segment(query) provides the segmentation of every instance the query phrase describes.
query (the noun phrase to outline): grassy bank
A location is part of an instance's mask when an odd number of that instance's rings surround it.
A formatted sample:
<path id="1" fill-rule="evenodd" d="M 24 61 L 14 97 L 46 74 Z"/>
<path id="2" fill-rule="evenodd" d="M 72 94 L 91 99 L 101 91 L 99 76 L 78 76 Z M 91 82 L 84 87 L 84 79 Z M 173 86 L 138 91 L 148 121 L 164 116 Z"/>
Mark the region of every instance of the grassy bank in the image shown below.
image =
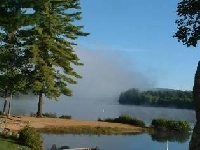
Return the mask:
<path id="1" fill-rule="evenodd" d="M 149 133 L 154 132 L 154 130 L 158 129 L 161 127 L 160 123 L 156 127 L 154 123 L 150 127 L 146 127 L 143 121 L 131 117 L 126 115 L 122 115 L 117 118 L 111 118 L 105 119 L 103 120 L 99 118 L 99 121 L 85 120 L 80 120 L 68 119 L 68 115 L 66 119 L 56 118 L 52 117 L 52 118 L 48 116 L 48 117 L 39 118 L 27 116 L 10 116 L 7 120 L 6 126 L 12 131 L 18 132 L 16 131 L 18 131 L 27 125 L 29 125 L 37 130 L 41 132 L 49 133 L 70 134 L 114 134 L 135 133 Z M 185 121 L 184 124 L 173 122 L 175 121 L 169 121 L 170 125 L 170 130 L 173 129 L 173 124 L 177 131 L 177 127 L 181 129 L 181 132 L 184 128 L 181 126 L 186 125 L 187 125 Z M 65 115 L 64 118 L 66 118 Z M 176 125 L 178 124 L 179 126 Z"/>
<path id="2" fill-rule="evenodd" d="M 132 130 L 123 128 L 113 127 L 101 127 L 83 126 L 76 126 L 62 127 L 55 127 L 49 126 L 51 127 L 48 127 L 37 129 L 39 132 L 45 133 L 62 134 L 88 134 L 103 135 L 120 134 L 125 134 L 130 133 L 128 134 L 139 133 L 143 133 L 145 130 L 141 128 L 140 130 L 139 128 L 137 132 L 136 133 L 135 130 Z"/>
<path id="3" fill-rule="evenodd" d="M 1 140 L 0 145 L 0 150 L 21 150 L 19 149 L 27 150 L 31 150 L 31 149 L 25 146 L 20 145 L 16 140 L 11 139 L 3 137 L 0 136 L 0 142 Z"/>

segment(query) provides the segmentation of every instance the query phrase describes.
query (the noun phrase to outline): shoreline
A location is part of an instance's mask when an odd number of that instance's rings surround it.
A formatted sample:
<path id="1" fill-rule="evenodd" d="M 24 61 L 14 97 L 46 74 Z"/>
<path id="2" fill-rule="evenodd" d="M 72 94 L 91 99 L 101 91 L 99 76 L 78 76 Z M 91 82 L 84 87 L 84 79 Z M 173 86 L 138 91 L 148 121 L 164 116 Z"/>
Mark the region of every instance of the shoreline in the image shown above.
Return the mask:
<path id="1" fill-rule="evenodd" d="M 58 118 L 49 118 L 45 117 L 39 118 L 27 116 L 12 116 L 6 117 L 7 116 L 2 116 L 0 117 L 5 119 L 3 123 L 1 123 L 1 127 L 8 128 L 13 132 L 17 132 L 23 128 L 27 125 L 36 129 L 41 132 L 54 133 L 59 133 L 64 134 L 64 133 L 68 134 L 72 133 L 75 134 L 127 134 L 125 133 L 134 134 L 144 133 L 148 131 L 147 130 L 146 128 L 139 127 L 118 123 L 112 123 L 95 121 L 87 120 L 64 119 Z"/>

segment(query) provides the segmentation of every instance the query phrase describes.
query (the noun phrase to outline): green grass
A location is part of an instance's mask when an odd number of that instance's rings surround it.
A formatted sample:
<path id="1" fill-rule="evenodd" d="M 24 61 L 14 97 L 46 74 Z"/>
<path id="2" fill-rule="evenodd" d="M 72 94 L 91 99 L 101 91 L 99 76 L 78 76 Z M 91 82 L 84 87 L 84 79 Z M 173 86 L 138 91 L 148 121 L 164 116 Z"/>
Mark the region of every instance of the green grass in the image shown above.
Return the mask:
<path id="1" fill-rule="evenodd" d="M 11 139 L 0 137 L 0 150 L 31 150 L 31 149 L 21 145 L 17 143 L 17 141 Z"/>
<path id="2" fill-rule="evenodd" d="M 37 130 L 43 133 L 47 133 L 62 134 L 98 134 L 96 135 L 100 134 L 104 134 L 106 135 L 113 134 L 121 134 L 123 133 L 123 129 L 117 128 L 118 127 L 113 128 L 109 127 L 98 127 L 82 126 L 74 127 L 70 126 L 72 127 L 60 127 L 58 128 L 54 127 L 50 127 L 39 129 Z"/>

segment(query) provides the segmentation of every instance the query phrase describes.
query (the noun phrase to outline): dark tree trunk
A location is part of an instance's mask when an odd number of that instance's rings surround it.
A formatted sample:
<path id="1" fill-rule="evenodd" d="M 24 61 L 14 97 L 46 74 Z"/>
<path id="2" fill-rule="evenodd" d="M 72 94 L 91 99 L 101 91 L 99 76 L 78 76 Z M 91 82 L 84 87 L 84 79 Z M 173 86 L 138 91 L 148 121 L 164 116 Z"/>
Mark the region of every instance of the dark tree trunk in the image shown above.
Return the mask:
<path id="1" fill-rule="evenodd" d="M 196 117 L 196 124 L 193 130 L 192 136 L 191 139 L 189 146 L 189 150 L 200 150 L 200 61 L 198 64 L 197 70 L 195 75 L 193 91 L 193 98 L 195 107 Z"/>
<path id="2" fill-rule="evenodd" d="M 7 115 L 10 116 L 11 108 L 11 103 L 9 99 L 8 110 Z"/>
<path id="3" fill-rule="evenodd" d="M 8 116 L 12 115 L 11 114 L 11 109 L 12 99 L 12 95 L 11 93 L 10 97 L 8 109 Z"/>
<path id="4" fill-rule="evenodd" d="M 5 99 L 3 108 L 3 112 L 4 116 L 6 113 L 7 101 L 8 101 L 7 97 L 8 93 L 7 95 L 7 89 L 5 89 Z"/>
<path id="5" fill-rule="evenodd" d="M 39 94 L 38 108 L 37 117 L 42 117 L 42 107 L 43 99 L 43 95 L 41 91 Z"/>
<path id="6" fill-rule="evenodd" d="M 4 116 L 6 113 L 7 101 L 7 97 L 6 97 L 4 102 L 3 111 Z"/>
<path id="7" fill-rule="evenodd" d="M 190 143 L 189 144 L 189 150 L 200 150 L 200 124 L 197 122 L 193 130 L 193 131 Z"/>

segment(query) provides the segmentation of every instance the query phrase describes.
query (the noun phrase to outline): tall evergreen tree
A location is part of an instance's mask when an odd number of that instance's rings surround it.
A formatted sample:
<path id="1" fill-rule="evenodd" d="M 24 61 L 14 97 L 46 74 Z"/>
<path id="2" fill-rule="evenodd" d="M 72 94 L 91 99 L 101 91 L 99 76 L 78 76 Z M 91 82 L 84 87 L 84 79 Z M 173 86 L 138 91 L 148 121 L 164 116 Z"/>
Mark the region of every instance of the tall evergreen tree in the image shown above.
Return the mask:
<path id="1" fill-rule="evenodd" d="M 2 49 L 5 47 L 1 47 L 0 50 L 0 89 L 1 97 L 4 97 L 5 99 L 4 105 L 3 108 L 3 113 L 6 114 L 6 108 L 8 99 L 9 97 L 9 105 L 8 114 L 10 114 L 11 110 L 11 105 L 12 95 L 16 93 L 23 92 L 24 88 L 25 90 L 26 84 L 25 79 L 21 73 L 20 68 L 15 64 L 18 64 L 19 66 L 20 60 L 20 59 L 18 55 L 12 50 L 14 49 Z"/>
<path id="2" fill-rule="evenodd" d="M 21 92 L 25 89 L 26 85 L 26 79 L 23 74 L 24 71 L 26 67 L 26 64 L 28 64 L 28 59 L 24 57 L 26 56 L 24 54 L 25 48 L 23 47 L 23 43 L 20 36 L 20 27 L 30 25 L 31 20 L 29 15 L 25 14 L 25 12 L 21 9 L 26 7 L 23 7 L 23 2 L 25 5 L 25 1 L 19 0 L 18 1 L 14 0 L 1 0 L 0 3 L 0 92 L 2 97 L 5 97 L 5 100 L 3 108 L 3 113 L 5 114 L 6 113 L 6 109 L 8 98 L 9 97 L 10 97 L 8 114 L 10 114 L 11 110 L 11 104 L 12 94 L 16 93 L 17 92 Z M 27 3 L 26 6 L 28 6 Z"/>
<path id="3" fill-rule="evenodd" d="M 26 37 L 25 42 L 27 46 L 27 50 L 25 55 L 29 58 L 29 63 L 32 67 L 28 73 L 30 78 L 29 79 L 33 92 L 39 96 L 37 116 L 40 117 L 42 116 L 42 104 L 43 94 L 47 97 L 56 99 L 58 97 L 62 94 L 70 96 L 73 92 L 68 88 L 68 84 L 75 84 L 76 82 L 75 78 L 80 78 L 81 76 L 76 73 L 71 65 L 82 65 L 79 61 L 79 59 L 74 50 L 76 44 L 73 42 L 80 36 L 86 36 L 89 34 L 82 31 L 83 26 L 76 25 L 76 21 L 81 19 L 80 5 L 79 0 L 43 0 L 33 6 L 34 13 L 39 19 L 35 25 L 28 31 L 24 31 L 23 36 Z"/>

